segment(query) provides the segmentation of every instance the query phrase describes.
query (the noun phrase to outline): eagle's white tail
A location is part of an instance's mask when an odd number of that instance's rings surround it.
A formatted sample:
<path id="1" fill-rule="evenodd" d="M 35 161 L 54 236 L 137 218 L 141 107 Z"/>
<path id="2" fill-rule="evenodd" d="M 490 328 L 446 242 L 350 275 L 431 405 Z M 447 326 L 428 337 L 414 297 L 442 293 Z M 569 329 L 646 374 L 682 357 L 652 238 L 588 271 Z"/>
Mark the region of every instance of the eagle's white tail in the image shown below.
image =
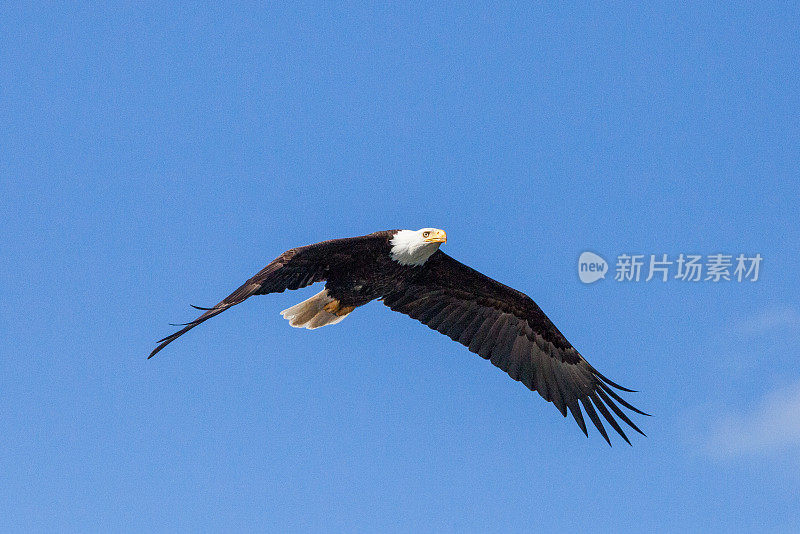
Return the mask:
<path id="1" fill-rule="evenodd" d="M 327 325 L 336 324 L 342 321 L 355 307 L 342 307 L 338 300 L 328 295 L 327 290 L 324 290 L 319 293 L 306 300 L 280 312 L 283 317 L 289 321 L 291 326 L 298 328 L 314 329 Z"/>

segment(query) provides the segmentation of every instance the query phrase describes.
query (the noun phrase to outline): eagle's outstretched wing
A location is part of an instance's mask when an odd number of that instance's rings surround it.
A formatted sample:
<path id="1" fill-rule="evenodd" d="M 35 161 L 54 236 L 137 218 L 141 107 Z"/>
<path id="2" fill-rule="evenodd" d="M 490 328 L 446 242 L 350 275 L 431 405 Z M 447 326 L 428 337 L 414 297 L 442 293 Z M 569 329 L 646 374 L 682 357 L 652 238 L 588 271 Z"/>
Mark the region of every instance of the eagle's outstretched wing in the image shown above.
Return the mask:
<path id="1" fill-rule="evenodd" d="M 211 308 L 198 308 L 206 312 L 187 324 L 180 330 L 158 341 L 159 345 L 152 351 L 148 358 L 152 357 L 170 343 L 196 326 L 254 295 L 262 295 L 301 288 L 317 282 L 326 280 L 330 271 L 344 268 L 359 255 L 376 246 L 387 232 L 380 232 L 363 236 L 330 240 L 288 250 L 279 256 L 227 297 Z"/>
<path id="2" fill-rule="evenodd" d="M 425 270 L 415 282 L 385 296 L 383 302 L 392 310 L 404 313 L 466 346 L 533 390 L 538 391 L 545 400 L 552 402 L 566 418 L 567 408 L 585 434 L 587 430 L 579 404 L 610 445 L 610 441 L 597 410 L 630 445 L 629 440 L 611 412 L 639 433 L 643 433 L 620 408 L 617 403 L 639 414 L 647 415 L 626 402 L 612 388 L 631 392 L 604 377 L 578 353 L 531 298 L 464 265 L 438 250 L 421 268 Z"/>

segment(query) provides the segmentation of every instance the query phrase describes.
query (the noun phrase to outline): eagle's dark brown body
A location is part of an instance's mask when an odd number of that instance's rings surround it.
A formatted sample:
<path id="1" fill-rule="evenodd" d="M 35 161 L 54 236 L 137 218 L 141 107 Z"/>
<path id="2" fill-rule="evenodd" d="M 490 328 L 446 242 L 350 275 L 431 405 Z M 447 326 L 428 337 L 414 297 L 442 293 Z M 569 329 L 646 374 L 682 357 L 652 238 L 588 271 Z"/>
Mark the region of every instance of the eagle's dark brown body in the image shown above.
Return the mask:
<path id="1" fill-rule="evenodd" d="M 342 306 L 357 307 L 390 294 L 400 286 L 407 284 L 422 275 L 423 267 L 406 267 L 391 259 L 391 249 L 390 240 L 395 231 L 385 231 L 365 236 L 352 251 L 362 260 L 358 261 L 349 261 L 345 258 L 332 257 L 326 278 L 326 288 L 331 296 L 340 301 Z"/>
<path id="2" fill-rule="evenodd" d="M 379 298 L 392 310 L 406 314 L 466 346 L 471 351 L 486 359 L 554 404 L 565 417 L 569 411 L 580 427 L 586 433 L 581 407 L 609 443 L 609 439 L 597 412 L 629 443 L 614 415 L 635 430 L 642 433 L 617 404 L 644 415 L 623 399 L 613 389 L 630 391 L 608 380 L 582 357 L 531 298 L 464 265 L 438 250 L 438 244 L 417 264 L 403 264 L 397 260 L 393 246 L 401 232 L 408 232 L 412 239 L 415 232 L 392 230 L 357 237 L 327 241 L 286 251 L 230 295 L 179 331 L 163 339 L 149 357 L 195 326 L 252 296 L 301 288 L 317 282 L 326 281 L 325 309 L 342 317 L 357 307 Z"/>

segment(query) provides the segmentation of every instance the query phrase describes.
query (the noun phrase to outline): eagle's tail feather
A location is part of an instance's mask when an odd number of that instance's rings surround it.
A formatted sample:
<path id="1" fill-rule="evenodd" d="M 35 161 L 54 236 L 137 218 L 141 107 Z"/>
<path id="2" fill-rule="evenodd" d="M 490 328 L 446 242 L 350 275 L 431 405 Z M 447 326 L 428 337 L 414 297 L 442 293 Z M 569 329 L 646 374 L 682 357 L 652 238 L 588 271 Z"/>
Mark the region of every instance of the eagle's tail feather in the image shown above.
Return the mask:
<path id="1" fill-rule="evenodd" d="M 283 317 L 289 321 L 291 326 L 298 328 L 302 328 L 313 329 L 328 325 L 336 324 L 342 321 L 354 308 L 350 307 L 342 307 L 339 301 L 328 294 L 327 290 L 324 290 L 319 293 L 306 300 L 280 312 Z"/>

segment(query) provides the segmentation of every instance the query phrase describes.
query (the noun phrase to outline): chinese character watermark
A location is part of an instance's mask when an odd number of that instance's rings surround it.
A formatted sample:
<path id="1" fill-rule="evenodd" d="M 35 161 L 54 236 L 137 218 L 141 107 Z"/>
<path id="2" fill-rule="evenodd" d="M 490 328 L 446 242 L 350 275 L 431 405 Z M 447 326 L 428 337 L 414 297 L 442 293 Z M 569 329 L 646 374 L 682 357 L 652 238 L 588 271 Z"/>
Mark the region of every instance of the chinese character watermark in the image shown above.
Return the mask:
<path id="1" fill-rule="evenodd" d="M 685 282 L 708 282 L 717 283 L 729 281 L 740 282 L 744 281 L 755 282 L 759 279 L 760 268 L 763 258 L 759 253 L 749 257 L 741 252 L 734 258 L 733 254 L 718 253 L 703 255 L 681 253 L 671 257 L 667 254 L 619 254 L 616 260 L 614 282 L 666 282 L 670 280 L 679 280 Z M 583 252 L 579 258 L 579 277 L 582 282 L 588 284 L 604 278 L 610 267 L 603 257 L 591 252 Z"/>

